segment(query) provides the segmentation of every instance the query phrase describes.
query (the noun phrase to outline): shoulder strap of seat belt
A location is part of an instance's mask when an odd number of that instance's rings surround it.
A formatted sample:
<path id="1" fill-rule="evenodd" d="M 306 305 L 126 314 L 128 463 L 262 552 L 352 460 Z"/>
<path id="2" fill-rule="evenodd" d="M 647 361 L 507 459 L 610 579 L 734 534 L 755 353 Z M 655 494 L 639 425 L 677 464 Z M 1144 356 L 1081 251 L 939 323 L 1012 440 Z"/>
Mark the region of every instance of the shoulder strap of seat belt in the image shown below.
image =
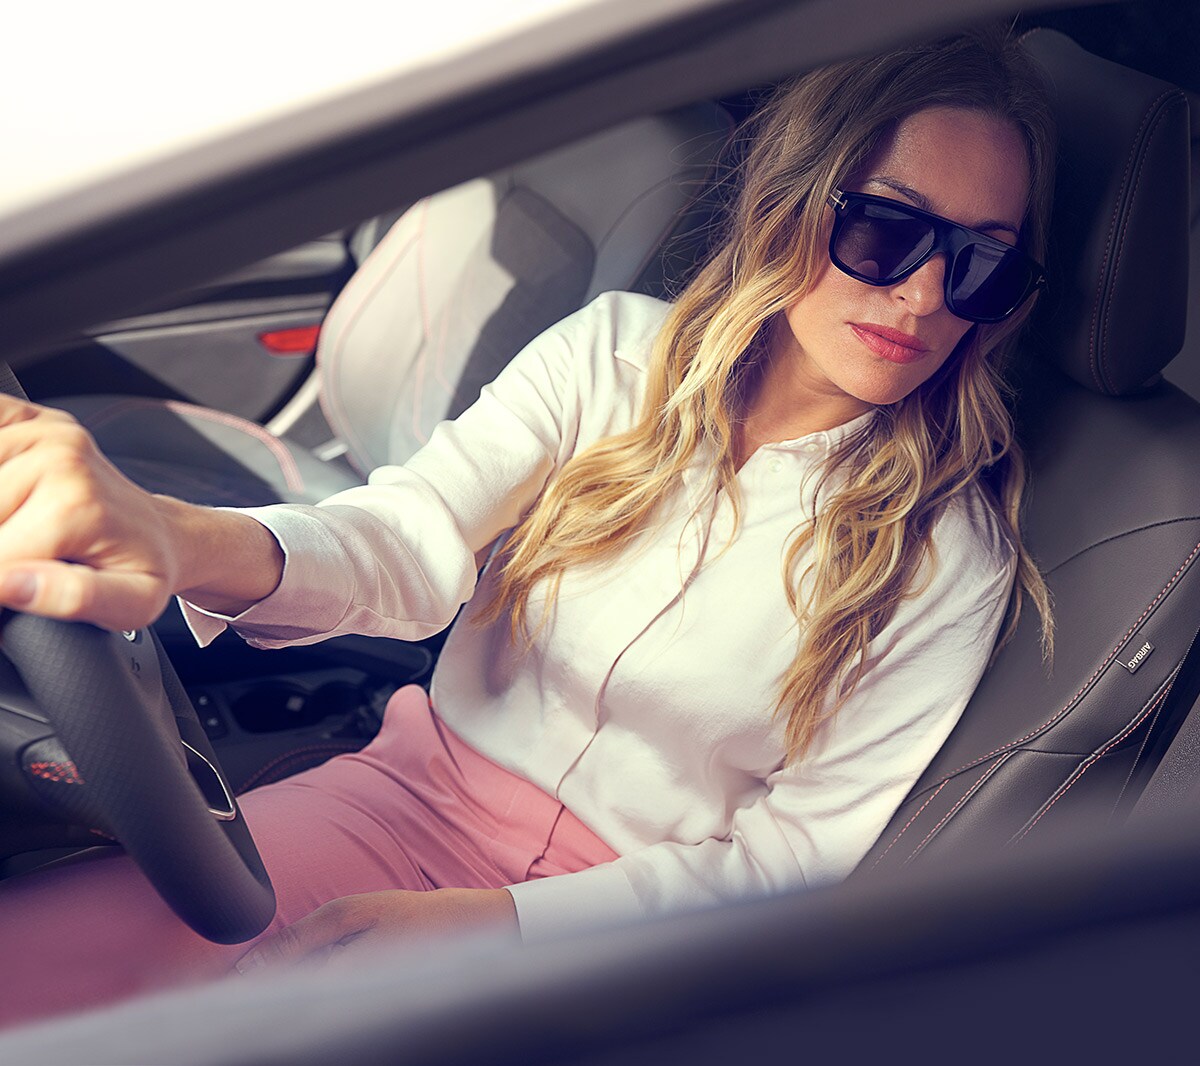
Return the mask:
<path id="1" fill-rule="evenodd" d="M 1200 633 L 1192 641 L 1159 714 L 1157 724 L 1139 760 L 1143 768 L 1140 775 L 1136 769 L 1130 782 L 1133 804 L 1130 818 L 1168 814 L 1194 805 L 1195 799 L 1188 799 L 1200 782 L 1200 707 L 1196 704 L 1200 696 Z M 1139 793 L 1137 786 L 1139 776 L 1144 783 Z"/>

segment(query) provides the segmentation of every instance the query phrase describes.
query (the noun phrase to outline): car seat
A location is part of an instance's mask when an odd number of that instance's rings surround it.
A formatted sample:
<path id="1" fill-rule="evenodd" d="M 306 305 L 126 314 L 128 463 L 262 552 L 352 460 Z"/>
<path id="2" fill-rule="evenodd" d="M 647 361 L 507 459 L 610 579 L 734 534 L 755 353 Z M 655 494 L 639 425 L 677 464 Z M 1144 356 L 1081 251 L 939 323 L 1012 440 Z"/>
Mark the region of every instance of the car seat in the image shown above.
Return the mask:
<path id="1" fill-rule="evenodd" d="M 691 230 L 690 217 L 732 130 L 729 117 L 719 106 L 703 104 L 624 124 L 491 176 L 475 179 L 418 202 L 400 216 L 348 283 L 322 327 L 317 354 L 317 382 L 324 413 L 352 465 L 326 460 L 341 447 L 318 454 L 246 420 L 209 408 L 157 398 L 107 395 L 66 396 L 48 402 L 77 416 L 117 466 L 146 489 L 210 505 L 254 505 L 275 502 L 312 502 L 360 482 L 375 465 L 405 462 L 439 420 L 459 414 L 527 341 L 601 292 L 612 289 L 660 290 L 668 267 L 661 256 L 673 230 Z"/>
<path id="2" fill-rule="evenodd" d="M 854 875 L 877 874 L 929 856 L 1010 847 L 1055 829 L 1068 835 L 1082 822 L 1123 816 L 1136 800 L 1155 753 L 1189 708 L 1178 673 L 1200 624 L 1200 405 L 1158 375 L 1183 344 L 1187 302 L 1189 121 L 1185 96 L 1170 85 L 1090 55 L 1059 33 L 1037 29 L 1024 42 L 1051 80 L 1061 137 L 1049 260 L 1050 290 L 1039 307 L 1016 368 L 1018 430 L 1032 464 L 1026 522 L 1027 543 L 1048 578 L 1058 631 L 1052 670 L 1041 666 L 1036 612 L 1026 611 L 1015 637 L 983 679 L 960 722 Z"/>

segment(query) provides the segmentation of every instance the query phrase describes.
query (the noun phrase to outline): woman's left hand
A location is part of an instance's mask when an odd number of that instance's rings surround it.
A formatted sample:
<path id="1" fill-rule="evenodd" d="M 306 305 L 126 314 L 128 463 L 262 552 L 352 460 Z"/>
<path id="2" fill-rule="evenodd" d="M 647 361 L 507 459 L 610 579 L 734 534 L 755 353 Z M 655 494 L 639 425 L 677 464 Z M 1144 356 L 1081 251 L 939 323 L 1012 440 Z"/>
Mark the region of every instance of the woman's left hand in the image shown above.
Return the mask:
<path id="1" fill-rule="evenodd" d="M 261 967 L 291 965 L 307 960 L 320 960 L 349 949 L 355 950 L 442 933 L 489 927 L 519 935 L 516 911 L 512 896 L 504 889 L 445 889 L 426 891 L 391 890 L 344 897 L 331 901 L 294 923 L 262 939 L 234 965 L 243 974 Z"/>

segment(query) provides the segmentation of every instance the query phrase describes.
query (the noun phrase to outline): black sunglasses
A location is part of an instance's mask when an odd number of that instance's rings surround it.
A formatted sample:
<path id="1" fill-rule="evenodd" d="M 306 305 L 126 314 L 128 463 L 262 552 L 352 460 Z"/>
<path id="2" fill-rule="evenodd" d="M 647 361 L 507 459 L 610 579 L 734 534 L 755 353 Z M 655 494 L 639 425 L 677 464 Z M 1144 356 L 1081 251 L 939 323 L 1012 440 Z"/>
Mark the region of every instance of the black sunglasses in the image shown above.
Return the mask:
<path id="1" fill-rule="evenodd" d="M 935 254 L 946 252 L 945 304 L 958 318 L 977 323 L 997 323 L 1012 314 L 1033 292 L 1046 283 L 1043 268 L 1021 250 L 949 220 L 889 198 L 834 190 L 827 199 L 835 214 L 828 252 L 834 265 L 854 279 L 875 286 L 894 285 L 913 273 Z"/>

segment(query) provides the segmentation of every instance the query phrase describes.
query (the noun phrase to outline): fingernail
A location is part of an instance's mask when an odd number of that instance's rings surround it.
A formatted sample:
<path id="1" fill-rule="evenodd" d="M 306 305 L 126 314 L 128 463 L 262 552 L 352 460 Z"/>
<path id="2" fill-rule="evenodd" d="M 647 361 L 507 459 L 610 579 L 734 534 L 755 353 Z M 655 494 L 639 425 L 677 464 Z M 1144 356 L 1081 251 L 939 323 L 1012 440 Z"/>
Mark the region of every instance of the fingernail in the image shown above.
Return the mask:
<path id="1" fill-rule="evenodd" d="M 254 970 L 262 965 L 265 961 L 261 952 L 255 948 L 235 962 L 234 967 L 239 973 L 244 975 Z"/>
<path id="2" fill-rule="evenodd" d="M 37 592 L 37 575 L 27 571 L 12 571 L 0 578 L 0 601 L 14 607 L 24 606 L 33 601 Z"/>

